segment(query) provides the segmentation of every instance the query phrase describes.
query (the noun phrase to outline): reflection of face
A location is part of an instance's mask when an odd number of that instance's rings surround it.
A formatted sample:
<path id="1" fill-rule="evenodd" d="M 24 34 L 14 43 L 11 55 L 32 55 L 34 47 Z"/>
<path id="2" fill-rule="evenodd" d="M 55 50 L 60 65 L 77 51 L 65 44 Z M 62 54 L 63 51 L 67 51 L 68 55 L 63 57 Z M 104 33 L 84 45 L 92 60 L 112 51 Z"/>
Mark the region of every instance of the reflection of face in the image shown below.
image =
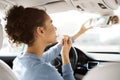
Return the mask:
<path id="1" fill-rule="evenodd" d="M 112 19 L 112 24 L 117 24 L 119 21 L 118 17 L 116 16 L 115 15 Z"/>
<path id="2" fill-rule="evenodd" d="M 45 33 L 45 36 L 47 43 L 55 43 L 56 41 L 57 36 L 56 35 L 56 27 L 54 27 L 54 24 L 53 26 L 52 21 L 50 17 L 48 15 L 45 22 L 45 31 L 44 29 Z"/>

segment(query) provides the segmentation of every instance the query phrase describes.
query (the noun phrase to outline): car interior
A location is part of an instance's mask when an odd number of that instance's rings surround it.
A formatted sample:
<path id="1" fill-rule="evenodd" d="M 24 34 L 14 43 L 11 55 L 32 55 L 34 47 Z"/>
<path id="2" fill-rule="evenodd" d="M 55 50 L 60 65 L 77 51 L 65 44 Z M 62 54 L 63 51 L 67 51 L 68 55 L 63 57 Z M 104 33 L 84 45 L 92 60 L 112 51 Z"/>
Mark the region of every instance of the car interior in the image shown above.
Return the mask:
<path id="1" fill-rule="evenodd" d="M 4 60 L 1 59 L 0 62 L 0 73 L 1 71 L 0 76 L 0 80 L 18 80 L 14 73 L 13 73 L 11 68 L 9 67 L 11 66 L 7 66 L 9 65 L 5 63 Z M 3 41 L 3 29 L 1 25 L 0 28 L 0 37 L 1 35 L 0 42 L 0 48 L 1 48 Z"/>
<path id="2" fill-rule="evenodd" d="M 12 71 L 12 69 L 13 63 L 12 63 L 16 56 L 24 52 L 25 51 L 27 46 L 24 44 L 19 47 L 16 47 L 10 46 L 10 44 L 4 28 L 6 23 L 5 17 L 7 12 L 12 6 L 17 5 L 21 5 L 25 7 L 32 7 L 42 9 L 46 11 L 50 16 L 53 20 L 53 24 L 57 27 L 57 32 L 60 36 L 58 38 L 58 43 L 61 39 L 61 36 L 64 34 L 70 35 L 74 34 L 77 30 L 81 28 L 81 24 L 85 22 L 85 21 L 89 19 L 94 20 L 101 19 L 101 18 L 105 20 L 104 22 L 107 20 L 103 17 L 106 17 L 117 16 L 117 22 L 109 24 L 106 23 L 101 26 L 98 21 L 92 23 L 90 22 L 85 25 L 88 26 L 88 27 L 92 25 L 94 29 L 91 29 L 84 34 L 82 35 L 74 42 L 72 47 L 70 51 L 70 55 L 69 56 L 73 71 L 74 71 L 74 75 L 76 80 L 119 80 L 120 78 L 119 73 L 120 75 L 120 68 L 119 70 L 120 64 L 120 25 L 119 21 L 120 15 L 120 0 L 0 0 L 0 38 L 0 68 L 0 72 L 1 70 L 0 76 L 0 80 L 18 80 L 17 78 Z M 61 61 L 61 55 L 59 55 L 56 59 L 51 62 L 51 64 L 57 68 L 59 73 L 62 74 L 61 71 L 62 62 Z M 56 42 L 55 44 L 51 44 L 47 47 L 46 47 L 45 51 L 57 44 Z"/>

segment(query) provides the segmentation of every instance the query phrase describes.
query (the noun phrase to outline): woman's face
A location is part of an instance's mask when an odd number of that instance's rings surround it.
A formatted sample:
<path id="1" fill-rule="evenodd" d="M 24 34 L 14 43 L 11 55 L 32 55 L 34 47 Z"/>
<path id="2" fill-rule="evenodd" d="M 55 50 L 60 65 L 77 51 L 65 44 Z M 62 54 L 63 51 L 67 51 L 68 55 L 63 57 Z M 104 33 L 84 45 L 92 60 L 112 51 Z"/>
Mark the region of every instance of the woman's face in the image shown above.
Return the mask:
<path id="1" fill-rule="evenodd" d="M 44 31 L 45 39 L 49 45 L 49 43 L 55 43 L 57 39 L 56 31 L 56 27 L 52 24 L 52 21 L 49 15 L 48 17 L 47 15 L 46 19 L 45 24 L 44 28 L 45 26 Z"/>
<path id="2" fill-rule="evenodd" d="M 119 21 L 118 17 L 114 17 L 112 20 L 112 24 L 117 24 Z"/>

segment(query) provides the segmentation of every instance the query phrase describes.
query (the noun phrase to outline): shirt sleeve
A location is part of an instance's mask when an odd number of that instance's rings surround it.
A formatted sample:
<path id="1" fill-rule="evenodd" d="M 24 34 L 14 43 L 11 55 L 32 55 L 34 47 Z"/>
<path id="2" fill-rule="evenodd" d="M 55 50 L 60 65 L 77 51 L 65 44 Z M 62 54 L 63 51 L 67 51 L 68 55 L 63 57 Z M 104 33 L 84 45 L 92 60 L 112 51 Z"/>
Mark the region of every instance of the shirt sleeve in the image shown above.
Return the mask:
<path id="1" fill-rule="evenodd" d="M 73 73 L 73 71 L 71 65 L 72 64 L 66 64 L 62 66 L 62 71 L 64 80 L 75 80 Z"/>
<path id="2" fill-rule="evenodd" d="M 57 43 L 56 45 L 52 47 L 48 50 L 45 52 L 44 51 L 43 58 L 45 61 L 45 62 L 49 62 L 53 60 L 60 54 L 61 48 L 62 48 L 60 43 Z"/>
<path id="3" fill-rule="evenodd" d="M 62 66 L 62 76 L 59 74 L 61 73 L 59 73 L 55 70 L 51 69 L 51 71 L 49 68 L 50 73 L 51 72 L 48 76 L 48 79 L 53 80 L 75 80 L 73 73 L 73 71 L 71 65 L 72 64 L 66 64 Z"/>
<path id="4" fill-rule="evenodd" d="M 59 55 L 62 48 L 61 44 L 60 43 L 59 41 L 55 46 L 51 47 L 49 50 L 45 51 L 43 55 L 43 59 L 47 62 L 49 62 L 53 60 Z M 75 38 L 71 37 L 72 42 L 74 43 L 74 39 Z"/>

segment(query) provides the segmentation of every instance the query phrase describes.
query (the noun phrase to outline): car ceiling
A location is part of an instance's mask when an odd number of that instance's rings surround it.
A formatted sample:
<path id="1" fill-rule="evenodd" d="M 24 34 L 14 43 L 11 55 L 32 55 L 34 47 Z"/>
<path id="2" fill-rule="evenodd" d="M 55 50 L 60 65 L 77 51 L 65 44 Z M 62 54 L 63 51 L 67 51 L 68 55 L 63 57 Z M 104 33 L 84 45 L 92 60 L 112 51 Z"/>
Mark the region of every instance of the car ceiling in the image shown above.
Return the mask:
<path id="1" fill-rule="evenodd" d="M 71 5 L 67 4 L 69 3 L 69 1 L 61 0 L 1 0 L 0 3 L 1 7 L 0 5 L 0 10 L 2 11 L 6 11 L 7 10 L 14 5 L 22 5 L 26 7 L 36 7 L 42 9 L 46 9 L 47 11 L 47 12 L 51 13 L 64 11 L 73 9 L 73 5 L 69 4 Z"/>
<path id="2" fill-rule="evenodd" d="M 70 10 L 77 10 L 83 12 L 87 12 L 98 13 L 103 15 L 108 14 L 113 14 L 113 11 L 117 9 L 118 9 L 120 2 L 120 0 L 0 0 L 0 11 L 4 13 L 6 11 L 12 6 L 15 5 L 22 5 L 26 7 L 36 7 L 41 9 L 45 9 L 48 13 L 52 13 L 65 11 Z"/>

